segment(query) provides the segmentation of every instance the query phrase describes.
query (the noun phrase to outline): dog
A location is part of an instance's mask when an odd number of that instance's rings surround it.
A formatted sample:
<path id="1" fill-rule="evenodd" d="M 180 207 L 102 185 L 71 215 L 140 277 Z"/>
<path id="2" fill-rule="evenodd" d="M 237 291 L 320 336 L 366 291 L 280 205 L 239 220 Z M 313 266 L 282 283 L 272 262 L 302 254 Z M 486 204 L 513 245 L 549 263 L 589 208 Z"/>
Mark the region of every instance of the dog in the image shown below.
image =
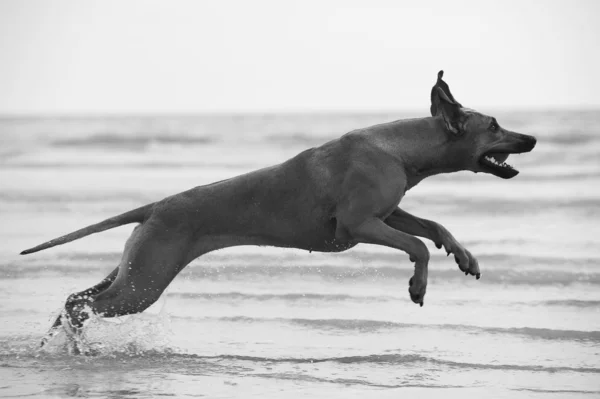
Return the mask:
<path id="1" fill-rule="evenodd" d="M 449 231 L 438 223 L 411 215 L 398 207 L 406 192 L 428 176 L 459 171 L 484 172 L 506 179 L 514 178 L 519 172 L 505 162 L 509 154 L 532 151 L 536 143 L 535 137 L 506 130 L 494 118 L 464 107 L 453 97 L 441 70 L 431 91 L 431 117 L 394 121 L 352 131 L 335 140 L 305 151 L 283 163 L 229 179 L 191 189 L 111 218 L 21 252 L 28 254 L 70 242 L 88 235 L 130 223 L 139 223 L 127 241 L 119 266 L 96 286 L 69 296 L 63 310 L 42 342 L 42 347 L 62 326 L 75 337 L 92 313 L 104 317 L 114 317 L 142 312 L 156 301 L 171 282 L 186 265 L 203 254 L 223 248 L 244 245 L 274 246 L 324 252 L 342 252 L 362 243 L 382 245 L 406 252 L 415 264 L 414 274 L 408 282 L 411 301 L 423 307 L 427 284 L 430 254 L 426 246 L 417 236 L 428 239 L 454 256 L 460 270 L 479 279 L 481 274 L 477 259 L 455 239 Z"/>

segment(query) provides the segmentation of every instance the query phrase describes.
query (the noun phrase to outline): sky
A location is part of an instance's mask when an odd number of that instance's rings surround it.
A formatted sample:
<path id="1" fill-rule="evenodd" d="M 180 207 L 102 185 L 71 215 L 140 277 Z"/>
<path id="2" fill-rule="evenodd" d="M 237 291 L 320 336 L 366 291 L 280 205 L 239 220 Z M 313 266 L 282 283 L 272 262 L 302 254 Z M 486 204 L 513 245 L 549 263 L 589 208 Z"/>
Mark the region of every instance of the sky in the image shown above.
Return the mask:
<path id="1" fill-rule="evenodd" d="M 85 0 L 0 0 L 0 114 L 78 114 L 131 113 L 378 111 L 429 109 L 429 92 L 441 68 L 457 100 L 471 108 L 520 109 L 600 107 L 600 1 L 505 0 L 495 1 L 445 0 L 401 1 L 305 0 L 301 1 L 267 0 L 170 1 Z"/>

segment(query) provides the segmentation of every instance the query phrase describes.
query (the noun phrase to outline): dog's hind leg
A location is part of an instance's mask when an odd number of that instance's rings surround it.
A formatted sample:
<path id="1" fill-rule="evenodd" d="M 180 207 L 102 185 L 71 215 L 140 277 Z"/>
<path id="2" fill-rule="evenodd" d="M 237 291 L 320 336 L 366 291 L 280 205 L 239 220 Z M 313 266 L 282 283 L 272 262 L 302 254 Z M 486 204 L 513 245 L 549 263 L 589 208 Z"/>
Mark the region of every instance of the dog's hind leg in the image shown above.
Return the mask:
<path id="1" fill-rule="evenodd" d="M 65 321 L 63 318 L 69 318 L 69 315 L 74 311 L 73 307 L 82 301 L 98 294 L 109 287 L 114 281 L 117 276 L 118 270 L 118 266 L 104 279 L 96 285 L 83 291 L 72 294 L 68 297 L 63 311 L 58 315 L 53 324 L 41 341 L 40 346 L 42 349 L 59 331 Z"/>
<path id="2" fill-rule="evenodd" d="M 158 223 L 154 226 L 147 222 L 135 230 L 128 242 L 115 279 L 108 288 L 89 298 L 81 298 L 76 306 L 79 311 L 71 313 L 72 324 L 77 327 L 82 326 L 84 321 L 90 316 L 89 312 L 105 317 L 115 317 L 142 312 L 156 301 L 179 272 L 193 259 L 190 255 L 191 233 L 174 231 Z"/>
<path id="3" fill-rule="evenodd" d="M 391 227 L 397 230 L 410 234 L 426 238 L 434 242 L 438 248 L 444 247 L 448 255 L 453 252 L 456 261 L 461 271 L 474 276 L 479 279 L 481 275 L 477 259 L 455 239 L 451 233 L 443 226 L 435 222 L 414 216 L 406 212 L 399 208 L 396 208 L 391 215 L 386 218 L 384 222 Z"/>
<path id="4" fill-rule="evenodd" d="M 176 232 L 160 223 L 148 221 L 136 227 L 128 240 L 119 266 L 107 278 L 92 288 L 70 296 L 61 315 L 52 328 L 64 327 L 70 342 L 70 350 L 76 354 L 87 351 L 81 336 L 83 324 L 93 313 L 105 317 L 113 317 L 142 312 L 155 302 L 173 279 L 192 259 L 188 255 L 190 251 L 190 232 Z"/>

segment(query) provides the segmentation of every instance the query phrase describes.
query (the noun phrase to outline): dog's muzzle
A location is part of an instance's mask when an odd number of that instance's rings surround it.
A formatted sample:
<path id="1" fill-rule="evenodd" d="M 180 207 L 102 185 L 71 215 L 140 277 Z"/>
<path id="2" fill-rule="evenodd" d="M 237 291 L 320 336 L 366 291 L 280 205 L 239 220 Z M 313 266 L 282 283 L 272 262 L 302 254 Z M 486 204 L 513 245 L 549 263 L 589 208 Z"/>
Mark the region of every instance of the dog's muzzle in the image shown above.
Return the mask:
<path id="1" fill-rule="evenodd" d="M 484 152 L 479 159 L 479 163 L 484 171 L 505 179 L 509 179 L 517 175 L 519 171 L 505 162 L 510 154 L 515 154 L 529 152 L 534 148 L 537 142 L 536 138 L 532 136 L 511 132 L 507 132 L 505 139 Z"/>

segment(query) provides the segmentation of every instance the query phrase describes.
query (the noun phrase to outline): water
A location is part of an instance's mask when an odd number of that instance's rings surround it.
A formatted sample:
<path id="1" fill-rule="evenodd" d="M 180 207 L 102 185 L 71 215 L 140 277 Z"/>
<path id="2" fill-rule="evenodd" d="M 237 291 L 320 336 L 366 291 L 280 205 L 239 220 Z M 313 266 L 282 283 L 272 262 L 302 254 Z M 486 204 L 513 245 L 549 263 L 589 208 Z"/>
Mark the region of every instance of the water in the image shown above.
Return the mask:
<path id="1" fill-rule="evenodd" d="M 365 244 L 339 255 L 243 246 L 211 253 L 190 264 L 177 278 L 160 301 L 143 314 L 115 319 L 94 319 L 85 327 L 86 340 L 100 353 L 94 357 L 69 356 L 61 333 L 44 353 L 36 350 L 39 341 L 69 294 L 96 284 L 115 267 L 132 226 L 125 226 L 29 256 L 17 256 L 20 250 L 168 195 L 279 162 L 352 129 L 412 115 L 233 115 L 0 119 L 0 396 L 55 397 L 255 397 L 397 397 L 404 394 L 420 397 L 536 397 L 546 393 L 555 397 L 600 396 L 600 131 L 600 112 L 528 112 L 495 114 L 502 126 L 539 137 L 534 152 L 508 158 L 522 173 L 511 181 L 466 172 L 427 179 L 408 193 L 402 204 L 405 211 L 443 223 L 479 260 L 483 275 L 479 281 L 461 274 L 453 260 L 427 242 L 432 254 L 426 305 L 421 309 L 410 301 L 406 287 L 413 267 L 405 253 Z"/>

